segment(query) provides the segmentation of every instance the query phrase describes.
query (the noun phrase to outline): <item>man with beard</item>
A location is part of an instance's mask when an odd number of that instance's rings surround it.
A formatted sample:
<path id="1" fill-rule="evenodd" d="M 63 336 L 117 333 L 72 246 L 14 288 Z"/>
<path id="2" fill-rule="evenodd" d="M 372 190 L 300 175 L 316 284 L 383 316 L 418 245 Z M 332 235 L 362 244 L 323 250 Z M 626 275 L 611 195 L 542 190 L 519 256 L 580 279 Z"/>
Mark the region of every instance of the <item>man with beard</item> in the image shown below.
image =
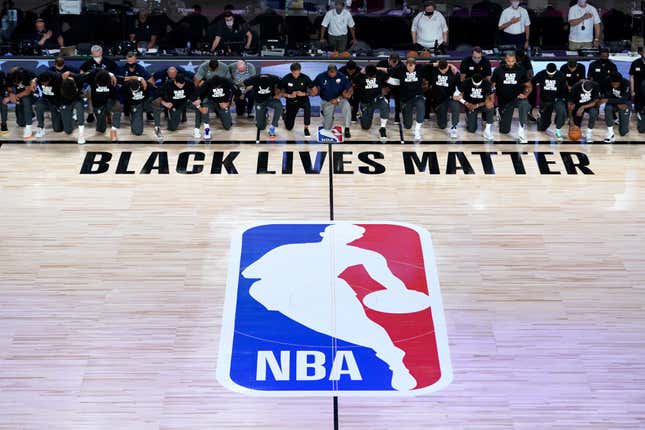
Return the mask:
<path id="1" fill-rule="evenodd" d="M 120 127 L 120 123 L 122 108 L 120 103 L 116 86 L 117 81 L 115 76 L 106 70 L 102 69 L 94 69 L 87 74 L 80 76 L 83 82 L 90 85 L 90 95 L 93 101 L 93 106 L 96 117 L 96 123 L 95 128 L 98 133 L 105 133 L 107 126 L 107 117 L 111 114 L 112 123 L 109 136 L 111 141 L 117 141 L 117 131 Z"/>
<path id="2" fill-rule="evenodd" d="M 630 83 L 618 73 L 613 73 L 608 80 L 601 87 L 601 94 L 602 98 L 600 104 L 605 104 L 605 119 L 608 129 L 607 136 L 604 140 L 605 143 L 611 143 L 615 141 L 614 127 L 613 129 L 615 115 L 618 115 L 619 123 L 619 132 L 620 136 L 624 136 L 629 132 L 630 104 Z"/>
<path id="3" fill-rule="evenodd" d="M 353 85 L 354 91 L 359 100 L 361 113 L 360 120 L 362 130 L 369 130 L 372 126 L 374 111 L 378 110 L 380 114 L 380 123 L 379 134 L 382 141 L 387 139 L 386 129 L 387 121 L 389 117 L 389 104 L 384 96 L 385 88 L 385 83 L 389 77 L 385 73 L 377 70 L 376 66 L 372 64 L 365 65 L 365 73 L 360 73 L 354 78 Z"/>
<path id="4" fill-rule="evenodd" d="M 510 131 L 514 109 L 517 109 L 519 114 L 519 124 L 517 137 L 520 143 L 527 143 L 525 129 L 530 109 L 530 105 L 527 99 L 532 89 L 531 84 L 526 71 L 516 63 L 516 58 L 515 53 L 511 51 L 506 53 L 504 62 L 495 69 L 492 76 L 492 81 L 498 100 L 498 105 L 501 117 L 499 124 L 500 132 L 507 135 Z"/>
<path id="5" fill-rule="evenodd" d="M 146 81 L 143 77 L 127 77 L 121 78 L 121 92 L 123 96 L 124 102 L 130 106 L 130 111 L 131 133 L 137 136 L 142 136 L 144 128 L 144 120 L 143 116 L 144 112 L 152 114 L 154 122 L 154 132 L 157 140 L 162 140 L 163 138 L 160 127 L 160 99 L 153 94 Z"/>
<path id="6" fill-rule="evenodd" d="M 351 107 L 347 99 L 352 95 L 352 87 L 350 82 L 345 75 L 339 73 L 335 65 L 331 64 L 327 66 L 327 71 L 321 73 L 315 78 L 313 83 L 315 87 L 314 94 L 319 94 L 321 99 L 321 108 L 323 119 L 323 129 L 327 134 L 331 134 L 334 118 L 334 113 L 337 106 L 340 106 L 343 118 L 344 134 L 344 138 L 351 138 L 350 126 L 351 118 Z"/>
<path id="7" fill-rule="evenodd" d="M 457 101 L 453 99 L 457 86 L 460 81 L 459 75 L 450 68 L 446 60 L 440 60 L 436 67 L 429 67 L 428 79 L 430 87 L 429 107 L 435 111 L 437 124 L 440 129 L 446 129 L 448 121 L 448 113 L 450 110 L 451 118 L 450 138 L 455 140 L 458 136 L 457 126 L 459 121 L 460 108 Z"/>
<path id="8" fill-rule="evenodd" d="M 417 64 L 415 58 L 411 57 L 406 59 L 405 68 L 392 71 L 390 82 L 393 81 L 393 85 L 398 85 L 401 103 L 401 107 L 403 116 L 403 124 L 404 128 L 409 130 L 412 126 L 414 112 L 416 120 L 414 126 L 414 140 L 419 141 L 422 139 L 421 130 L 425 116 L 425 99 L 424 95 L 423 82 L 425 74 L 423 68 Z"/>
<path id="9" fill-rule="evenodd" d="M 274 139 L 277 135 L 277 129 L 282 112 L 282 105 L 279 99 L 280 95 L 278 87 L 280 82 L 279 78 L 273 75 L 265 74 L 258 74 L 244 81 L 245 88 L 251 87 L 252 94 L 255 105 L 255 115 L 256 125 L 259 130 L 263 130 L 266 128 L 267 110 L 272 109 L 273 115 L 268 134 L 270 139 Z"/>
<path id="10" fill-rule="evenodd" d="M 540 104 L 539 108 L 540 116 L 538 120 L 538 131 L 546 131 L 549 127 L 552 121 L 553 112 L 555 112 L 555 121 L 556 129 L 554 135 L 557 140 L 563 140 L 561 129 L 565 122 L 567 117 L 567 87 L 564 75 L 559 71 L 554 63 L 548 63 L 545 70 L 539 71 L 532 81 L 534 88 L 539 88 Z"/>
<path id="11" fill-rule="evenodd" d="M 493 140 L 492 130 L 494 98 L 492 86 L 491 82 L 478 73 L 462 82 L 460 86 L 459 94 L 454 98 L 463 104 L 466 110 L 466 128 L 468 132 L 475 133 L 477 129 L 478 116 L 481 115 L 485 123 L 484 134 L 484 138 L 489 141 Z"/>
<path id="12" fill-rule="evenodd" d="M 574 126 L 581 127 L 584 114 L 587 113 L 588 117 L 588 127 L 586 131 L 586 142 L 590 144 L 593 140 L 592 130 L 599 113 L 598 107 L 600 103 L 600 86 L 596 81 L 588 80 L 583 80 L 573 85 L 571 97 L 568 107 L 573 119 Z"/>
<path id="13" fill-rule="evenodd" d="M 47 70 L 37 76 L 37 85 L 40 87 L 41 95 L 35 103 L 35 110 L 37 121 L 37 125 L 36 138 L 43 138 L 45 135 L 45 124 L 44 115 L 46 111 L 50 112 L 52 125 L 54 132 L 60 132 L 63 130 L 62 119 L 60 112 L 60 96 L 61 74 Z"/>
<path id="14" fill-rule="evenodd" d="M 345 75 L 351 83 L 358 73 L 360 73 L 362 69 L 354 60 L 349 60 L 346 64 L 338 69 L 338 72 Z M 351 121 L 356 123 L 359 104 L 358 99 L 352 94 L 348 100 L 351 106 Z"/>
<path id="15" fill-rule="evenodd" d="M 286 100 L 286 106 L 284 118 L 285 127 L 288 131 L 293 129 L 297 112 L 302 108 L 304 115 L 304 136 L 310 136 L 309 126 L 311 121 L 311 108 L 309 96 L 314 84 L 306 74 L 301 73 L 301 65 L 298 63 L 293 63 L 290 67 L 291 72 L 283 77 L 279 85 L 280 89 Z"/>
<path id="16" fill-rule="evenodd" d="M 609 58 L 609 48 L 601 48 L 600 53 L 599 59 L 594 61 L 590 63 L 588 71 L 588 78 L 596 82 L 602 86 L 606 80 L 607 81 L 612 73 L 618 72 L 616 64 L 612 62 Z"/>
<path id="17" fill-rule="evenodd" d="M 203 124 L 204 132 L 204 139 L 211 140 L 211 132 L 209 122 L 209 111 L 214 111 L 219 118 L 225 130 L 229 130 L 232 125 L 232 118 L 230 110 L 231 102 L 235 93 L 235 88 L 233 82 L 221 76 L 214 75 L 199 88 L 197 97 L 194 103 L 198 111 L 196 115 L 195 123 L 194 138 L 199 140 L 200 136 L 200 128 Z"/>
<path id="18" fill-rule="evenodd" d="M 483 54 L 482 50 L 479 46 L 475 46 L 472 50 L 471 56 L 464 58 L 460 65 L 460 77 L 462 81 L 470 78 L 477 73 L 485 79 L 490 80 L 492 74 L 492 70 L 490 62 Z"/>
<path id="19" fill-rule="evenodd" d="M 577 60 L 572 58 L 567 61 L 567 63 L 561 66 L 560 70 L 564 75 L 567 87 L 567 91 L 568 97 L 570 97 L 572 88 L 576 83 L 585 78 L 586 74 L 586 70 L 584 65 L 577 62 Z"/>
<path id="20" fill-rule="evenodd" d="M 86 140 L 84 134 L 84 109 L 82 101 L 82 81 L 76 76 L 68 74 L 61 80 L 60 89 L 60 109 L 63 127 L 63 131 L 69 135 L 73 133 L 75 123 L 78 123 L 78 133 L 77 140 L 78 144 L 84 144 Z"/>

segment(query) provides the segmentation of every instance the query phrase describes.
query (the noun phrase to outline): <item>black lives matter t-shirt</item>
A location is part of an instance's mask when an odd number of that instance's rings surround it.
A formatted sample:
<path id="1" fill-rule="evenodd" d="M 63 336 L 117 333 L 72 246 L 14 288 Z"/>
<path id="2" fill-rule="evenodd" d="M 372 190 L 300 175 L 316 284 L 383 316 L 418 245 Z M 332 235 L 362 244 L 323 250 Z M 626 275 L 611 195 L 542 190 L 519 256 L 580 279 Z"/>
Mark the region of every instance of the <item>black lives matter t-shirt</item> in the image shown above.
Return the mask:
<path id="1" fill-rule="evenodd" d="M 382 95 L 383 89 L 388 78 L 387 74 L 379 71 L 375 76 L 370 77 L 364 74 L 359 74 L 354 78 L 353 83 L 355 85 L 356 95 L 360 102 L 369 102 L 373 101 L 378 97 Z"/>
<path id="2" fill-rule="evenodd" d="M 587 104 L 600 98 L 600 88 L 599 84 L 595 81 L 591 82 L 593 88 L 588 92 L 583 89 L 584 82 L 581 81 L 574 85 L 572 89 L 571 97 L 571 101 L 575 104 L 576 108 L 582 105 Z"/>
<path id="3" fill-rule="evenodd" d="M 391 74 L 392 78 L 399 80 L 400 96 L 401 101 L 405 102 L 419 95 L 423 95 L 423 81 L 426 75 L 421 65 L 415 65 L 415 68 L 412 72 L 408 71 L 406 67 L 393 70 Z"/>
<path id="4" fill-rule="evenodd" d="M 631 98 L 630 83 L 626 79 L 622 79 L 620 85 L 616 88 L 614 88 L 609 80 L 605 81 L 605 83 L 601 85 L 601 91 L 602 97 L 607 99 L 607 104 L 628 104 Z"/>
<path id="5" fill-rule="evenodd" d="M 474 104 L 483 103 L 490 94 L 492 94 L 492 85 L 490 81 L 483 79 L 480 85 L 476 86 L 471 79 L 467 79 L 462 82 L 460 90 L 464 99 L 469 103 Z"/>
<path id="6" fill-rule="evenodd" d="M 291 94 L 295 92 L 302 92 L 307 93 L 307 90 L 313 88 L 313 83 L 307 75 L 302 73 L 296 78 L 290 73 L 282 78 L 279 84 L 279 88 L 287 94 Z M 308 99 L 308 96 L 300 96 L 293 98 L 286 98 L 287 103 L 291 103 L 303 100 Z"/>
<path id="7" fill-rule="evenodd" d="M 459 83 L 460 79 L 458 74 L 453 73 L 449 67 L 445 72 L 441 72 L 438 68 L 430 67 L 428 74 L 428 80 L 431 87 L 430 92 L 433 104 L 439 104 L 447 100 L 452 97 Z"/>
<path id="8" fill-rule="evenodd" d="M 234 94 L 235 90 L 234 84 L 231 80 L 218 76 L 214 76 L 205 83 L 200 89 L 199 99 L 208 99 L 213 102 L 216 103 L 230 102 Z"/>
<path id="9" fill-rule="evenodd" d="M 553 102 L 557 99 L 562 99 L 566 98 L 567 94 L 566 80 L 562 72 L 556 71 L 554 75 L 550 76 L 547 74 L 546 70 L 542 70 L 535 75 L 533 79 L 533 86 L 539 86 L 540 90 L 540 100 L 543 102 Z"/>
<path id="10" fill-rule="evenodd" d="M 253 86 L 253 95 L 257 103 L 262 103 L 273 97 L 275 94 L 275 88 L 280 82 L 279 78 L 273 75 L 261 74 L 260 75 L 256 75 L 249 78 L 244 81 L 244 86 Z"/>
<path id="11" fill-rule="evenodd" d="M 495 85 L 495 89 L 498 99 L 499 105 L 503 106 L 516 99 L 518 95 L 522 93 L 524 89 L 524 84 L 529 81 L 528 75 L 524 68 L 516 64 L 512 68 L 508 68 L 504 63 L 495 69 L 492 76 L 492 81 Z"/>
<path id="12" fill-rule="evenodd" d="M 190 101 L 194 100 L 195 92 L 195 87 L 193 81 L 185 81 L 183 87 L 179 88 L 173 80 L 167 80 L 164 84 L 161 92 L 163 101 L 172 103 L 174 108 L 183 108 Z"/>

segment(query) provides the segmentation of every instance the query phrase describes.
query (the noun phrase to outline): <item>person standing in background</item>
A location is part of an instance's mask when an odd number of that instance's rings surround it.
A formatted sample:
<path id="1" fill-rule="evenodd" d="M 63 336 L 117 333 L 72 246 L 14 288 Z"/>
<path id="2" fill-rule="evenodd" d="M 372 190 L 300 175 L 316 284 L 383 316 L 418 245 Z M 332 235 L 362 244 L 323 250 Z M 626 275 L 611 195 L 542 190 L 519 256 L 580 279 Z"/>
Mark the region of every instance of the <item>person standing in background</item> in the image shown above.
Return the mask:
<path id="1" fill-rule="evenodd" d="M 529 44 L 530 28 L 530 19 L 527 10 L 519 5 L 520 0 L 511 0 L 510 6 L 503 10 L 500 16 L 498 27 L 502 32 L 501 45 L 513 45 L 517 48 L 523 48 L 527 49 Z"/>
<path id="2" fill-rule="evenodd" d="M 447 23 L 443 15 L 439 12 L 435 10 L 435 4 L 432 0 L 427 0 L 423 2 L 424 7 L 424 11 L 417 14 L 412 23 L 411 30 L 412 41 L 414 45 L 413 49 L 418 50 L 430 49 L 447 43 L 448 39 L 448 28 Z"/>
<path id="3" fill-rule="evenodd" d="M 587 4 L 587 0 L 578 0 L 576 4 L 570 7 L 568 15 L 568 22 L 570 27 L 569 40 L 569 50 L 576 51 L 585 48 L 594 48 L 598 47 L 600 32 L 600 25 L 601 21 L 597 10 L 594 6 Z"/>
<path id="4" fill-rule="evenodd" d="M 352 39 L 352 44 L 356 44 L 355 24 L 351 14 L 345 7 L 345 2 L 342 0 L 336 0 L 334 9 L 328 10 L 323 19 L 321 26 L 320 42 L 324 44 L 326 31 L 328 34 L 329 44 L 332 51 L 341 52 L 346 51 L 347 43 L 348 28 L 351 33 Z"/>

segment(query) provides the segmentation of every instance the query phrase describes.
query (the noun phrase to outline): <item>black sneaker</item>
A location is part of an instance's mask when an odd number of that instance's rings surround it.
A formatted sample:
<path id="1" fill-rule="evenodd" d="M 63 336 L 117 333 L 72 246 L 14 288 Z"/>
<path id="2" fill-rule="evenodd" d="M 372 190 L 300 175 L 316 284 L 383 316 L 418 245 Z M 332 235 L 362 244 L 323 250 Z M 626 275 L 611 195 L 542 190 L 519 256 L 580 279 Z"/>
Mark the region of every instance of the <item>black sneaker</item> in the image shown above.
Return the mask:
<path id="1" fill-rule="evenodd" d="M 93 113 L 89 113 L 91 114 L 88 114 L 86 122 L 89 123 L 93 123 L 95 121 L 95 117 Z"/>
<path id="2" fill-rule="evenodd" d="M 351 135 L 349 127 L 346 127 L 344 131 L 344 137 L 347 138 L 351 138 Z"/>
<path id="3" fill-rule="evenodd" d="M 181 123 L 182 121 L 182 123 L 186 123 L 187 121 L 187 114 L 185 110 L 182 115 Z"/>
<path id="4" fill-rule="evenodd" d="M 146 120 L 149 121 L 153 121 L 154 119 L 153 114 L 149 112 L 147 113 L 146 114 Z"/>
<path id="5" fill-rule="evenodd" d="M 0 126 L 0 132 L 4 135 L 8 134 L 8 128 L 6 123 L 2 123 Z"/>
<path id="6" fill-rule="evenodd" d="M 247 119 L 254 119 L 254 115 L 252 113 L 248 113 L 247 115 Z"/>
<path id="7" fill-rule="evenodd" d="M 380 127 L 379 130 L 380 137 L 382 140 L 386 140 L 387 138 L 386 130 L 385 127 Z"/>
<path id="8" fill-rule="evenodd" d="M 304 136 L 310 136 L 309 128 L 304 128 Z"/>

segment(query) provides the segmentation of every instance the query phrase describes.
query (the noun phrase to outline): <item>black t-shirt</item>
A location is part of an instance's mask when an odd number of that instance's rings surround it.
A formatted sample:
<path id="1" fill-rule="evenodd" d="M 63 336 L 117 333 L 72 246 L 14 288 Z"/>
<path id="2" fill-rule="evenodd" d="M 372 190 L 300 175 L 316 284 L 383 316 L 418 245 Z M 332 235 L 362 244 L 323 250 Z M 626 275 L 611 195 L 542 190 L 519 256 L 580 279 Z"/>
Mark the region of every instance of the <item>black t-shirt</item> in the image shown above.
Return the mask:
<path id="1" fill-rule="evenodd" d="M 214 76 L 203 84 L 200 88 L 199 97 L 202 100 L 208 99 L 214 103 L 230 102 L 235 92 L 234 84 L 231 80 L 218 76 Z"/>
<path id="2" fill-rule="evenodd" d="M 469 103 L 475 104 L 485 102 L 486 98 L 492 93 L 492 85 L 489 80 L 483 79 L 479 86 L 474 85 L 473 81 L 470 78 L 463 81 L 460 85 L 460 91 L 464 99 Z"/>
<path id="3" fill-rule="evenodd" d="M 80 70 L 83 72 L 87 72 L 93 69 L 104 69 L 112 73 L 117 73 L 117 64 L 113 61 L 106 57 L 102 57 L 101 62 L 97 62 L 92 58 L 88 59 L 81 65 Z"/>
<path id="4" fill-rule="evenodd" d="M 572 72 L 569 68 L 567 64 L 561 65 L 560 71 L 563 73 L 568 87 L 573 87 L 576 83 L 585 78 L 585 74 L 586 72 L 584 64 L 577 63 L 575 68 Z"/>
<path id="5" fill-rule="evenodd" d="M 96 74 L 102 69 L 95 69 L 84 75 L 81 75 L 81 79 L 83 83 L 87 83 L 90 87 L 92 98 L 92 105 L 95 107 L 101 107 L 105 105 L 109 99 L 114 100 L 118 99 L 118 96 L 116 87 L 112 85 L 111 81 L 105 86 L 96 84 Z"/>
<path id="6" fill-rule="evenodd" d="M 346 66 L 343 66 L 338 69 L 338 72 L 344 74 L 351 82 L 357 74 L 361 72 L 362 68 L 361 67 L 357 65 L 355 70 L 353 74 L 348 73 L 348 70 Z"/>
<path id="7" fill-rule="evenodd" d="M 65 80 L 61 80 L 61 87 L 63 86 L 65 81 L 72 80 L 74 81 L 74 91 L 66 97 L 65 96 L 61 90 L 60 97 L 60 105 L 66 105 L 81 100 L 83 94 L 82 89 L 83 82 L 81 78 L 77 76 L 71 75 Z"/>
<path id="8" fill-rule="evenodd" d="M 146 101 L 146 99 L 150 96 L 151 92 L 151 86 L 147 86 L 144 90 L 142 83 L 137 90 L 132 90 L 128 84 L 128 82 L 123 81 L 119 79 L 121 86 L 121 92 L 126 102 L 132 105 L 138 105 Z"/>
<path id="9" fill-rule="evenodd" d="M 522 93 L 524 89 L 524 84 L 529 81 L 527 73 L 522 67 L 516 64 L 511 68 L 508 68 L 506 64 L 500 64 L 494 71 L 491 79 L 495 86 L 495 91 L 497 95 L 499 105 L 503 106 L 516 99 L 518 95 Z"/>
<path id="10" fill-rule="evenodd" d="M 182 88 L 177 87 L 174 80 L 167 80 L 162 87 L 161 92 L 161 97 L 163 101 L 172 103 L 174 108 L 184 108 L 188 102 L 195 99 L 195 86 L 193 82 L 189 80 L 186 80 Z"/>
<path id="11" fill-rule="evenodd" d="M 383 89 L 388 78 L 387 74 L 378 70 L 376 75 L 370 77 L 365 74 L 359 74 L 352 80 L 357 94 L 357 99 L 361 102 L 372 102 L 378 97 L 383 95 Z"/>
<path id="12" fill-rule="evenodd" d="M 412 72 L 407 71 L 407 67 L 397 69 L 392 71 L 391 77 L 399 80 L 399 92 L 401 101 L 405 102 L 419 95 L 423 95 L 423 80 L 426 79 L 426 72 L 422 66 L 416 63 L 415 68 Z"/>
<path id="13" fill-rule="evenodd" d="M 464 79 L 469 79 L 475 74 L 479 73 L 484 78 L 491 76 L 492 72 L 490 61 L 486 58 L 482 57 L 479 63 L 474 62 L 471 56 L 470 56 L 463 59 L 460 66 L 460 74 L 466 78 Z"/>
<path id="14" fill-rule="evenodd" d="M 249 78 L 244 81 L 244 86 L 253 86 L 253 95 L 256 102 L 261 103 L 271 98 L 275 95 L 275 89 L 278 85 L 280 81 L 279 78 L 273 75 L 263 74 L 259 74 Z"/>
<path id="15" fill-rule="evenodd" d="M 452 97 L 460 80 L 459 75 L 454 73 L 449 67 L 443 74 L 437 67 L 429 67 L 428 74 L 428 79 L 430 86 L 430 93 L 433 104 L 439 104 L 447 100 Z"/>
<path id="16" fill-rule="evenodd" d="M 66 64 L 65 63 L 61 69 L 56 68 L 55 66 L 52 66 L 48 69 L 51 71 L 61 73 L 70 72 L 76 74 L 80 71 L 79 70 Z"/>
<path id="17" fill-rule="evenodd" d="M 7 93 L 8 84 L 7 79 L 7 77 L 4 71 L 0 70 L 0 96 L 4 97 Z"/>
<path id="18" fill-rule="evenodd" d="M 566 80 L 563 73 L 557 70 L 553 76 L 549 76 L 545 70 L 542 70 L 535 75 L 532 81 L 534 86 L 540 86 L 540 100 L 543 102 L 553 102 L 557 99 L 565 99 L 568 93 L 566 84 Z"/>
<path id="19" fill-rule="evenodd" d="M 41 74 L 37 80 L 37 81 L 41 91 L 41 98 L 51 103 L 58 105 L 60 101 L 60 91 L 61 75 L 55 72 L 51 72 L 49 82 L 45 83 L 41 81 Z"/>
<path id="20" fill-rule="evenodd" d="M 630 84 L 628 80 L 622 79 L 619 88 L 613 88 L 610 81 L 606 80 L 601 86 L 601 91 L 602 97 L 607 99 L 607 104 L 629 104 L 631 97 L 630 88 Z"/>
<path id="21" fill-rule="evenodd" d="M 246 41 L 246 34 L 248 30 L 246 25 L 237 25 L 234 23 L 232 27 L 227 27 L 223 19 L 216 27 L 215 35 L 221 38 L 221 43 L 242 43 Z"/>
<path id="22" fill-rule="evenodd" d="M 43 32 L 34 31 L 32 39 L 37 43 L 41 40 L 44 35 L 50 30 L 53 34 L 45 41 L 42 47 L 46 49 L 57 49 L 60 47 L 58 43 L 57 39 L 59 35 L 55 30 L 45 29 Z"/>
<path id="23" fill-rule="evenodd" d="M 630 65 L 629 75 L 633 75 L 634 79 L 634 88 L 636 93 L 640 91 L 641 84 L 645 79 L 645 61 L 642 57 L 632 62 L 631 67 Z"/>
<path id="24" fill-rule="evenodd" d="M 617 72 L 617 65 L 609 60 L 604 61 L 602 60 L 596 60 L 589 64 L 588 74 L 588 78 L 592 79 L 597 82 L 602 84 L 612 73 Z"/>
<path id="25" fill-rule="evenodd" d="M 132 32 L 135 36 L 135 40 L 138 42 L 147 42 L 151 40 L 152 35 L 156 35 L 157 31 L 152 24 L 148 18 L 144 23 L 139 21 L 138 17 L 136 17 Z"/>
<path id="26" fill-rule="evenodd" d="M 302 73 L 296 78 L 290 73 L 283 77 L 279 84 L 279 88 L 283 91 L 288 94 L 299 91 L 306 93 L 308 89 L 313 88 L 313 83 L 307 75 Z M 308 99 L 308 96 L 300 96 L 293 98 L 286 98 L 287 103 L 299 101 L 301 99 Z"/>
<path id="27" fill-rule="evenodd" d="M 15 87 L 15 93 L 17 94 L 25 90 L 29 86 L 30 86 L 32 81 L 35 77 L 34 73 L 26 69 L 19 68 L 13 72 L 9 73 L 7 80 L 8 80 L 8 87 Z"/>
<path id="28" fill-rule="evenodd" d="M 571 96 L 571 101 L 575 104 L 576 108 L 582 105 L 587 104 L 593 101 L 600 99 L 600 87 L 598 83 L 592 80 L 592 87 L 591 91 L 587 92 L 583 90 L 583 80 L 574 85 L 572 89 Z"/>

